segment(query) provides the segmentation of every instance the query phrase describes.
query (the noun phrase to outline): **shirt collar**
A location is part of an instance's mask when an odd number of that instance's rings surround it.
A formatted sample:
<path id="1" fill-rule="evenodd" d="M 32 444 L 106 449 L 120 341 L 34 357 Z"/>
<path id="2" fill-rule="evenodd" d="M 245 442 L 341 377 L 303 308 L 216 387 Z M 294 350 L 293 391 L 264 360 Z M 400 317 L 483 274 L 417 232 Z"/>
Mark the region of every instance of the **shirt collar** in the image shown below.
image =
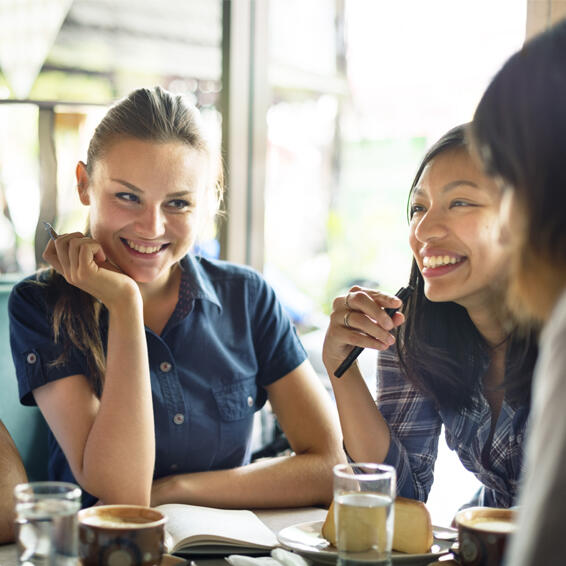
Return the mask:
<path id="1" fill-rule="evenodd" d="M 223 309 L 218 296 L 207 274 L 201 265 L 200 261 L 201 257 L 196 257 L 188 253 L 180 262 L 182 273 L 182 283 L 187 284 L 190 291 L 191 299 L 201 299 L 210 301 L 221 310 Z"/>

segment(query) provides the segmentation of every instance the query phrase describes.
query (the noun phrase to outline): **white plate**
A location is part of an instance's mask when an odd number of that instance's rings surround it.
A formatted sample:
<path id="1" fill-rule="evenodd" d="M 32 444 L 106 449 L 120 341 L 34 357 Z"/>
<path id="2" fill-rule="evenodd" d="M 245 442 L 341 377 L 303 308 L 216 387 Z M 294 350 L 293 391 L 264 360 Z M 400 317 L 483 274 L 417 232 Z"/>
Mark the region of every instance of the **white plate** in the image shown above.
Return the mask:
<path id="1" fill-rule="evenodd" d="M 321 536 L 321 529 L 324 521 L 312 521 L 298 524 L 284 528 L 278 534 L 278 540 L 284 547 L 319 562 L 335 564 L 337 557 L 337 549 Z M 409 564 L 414 561 L 421 561 L 430 558 L 431 560 L 448 552 L 453 542 L 439 540 L 435 540 L 430 553 L 422 554 L 410 554 L 400 553 L 393 551 L 392 556 L 392 560 L 393 564 Z"/>

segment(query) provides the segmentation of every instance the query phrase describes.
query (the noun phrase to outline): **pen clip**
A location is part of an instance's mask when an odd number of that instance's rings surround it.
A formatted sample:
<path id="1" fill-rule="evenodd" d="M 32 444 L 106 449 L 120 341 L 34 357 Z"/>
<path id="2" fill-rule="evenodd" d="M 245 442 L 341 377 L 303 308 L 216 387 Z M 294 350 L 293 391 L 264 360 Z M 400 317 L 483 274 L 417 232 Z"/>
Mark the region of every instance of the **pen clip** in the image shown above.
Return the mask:
<path id="1" fill-rule="evenodd" d="M 58 236 L 58 235 L 51 224 L 47 221 L 43 221 L 44 228 L 49 234 L 50 237 L 54 242 Z"/>

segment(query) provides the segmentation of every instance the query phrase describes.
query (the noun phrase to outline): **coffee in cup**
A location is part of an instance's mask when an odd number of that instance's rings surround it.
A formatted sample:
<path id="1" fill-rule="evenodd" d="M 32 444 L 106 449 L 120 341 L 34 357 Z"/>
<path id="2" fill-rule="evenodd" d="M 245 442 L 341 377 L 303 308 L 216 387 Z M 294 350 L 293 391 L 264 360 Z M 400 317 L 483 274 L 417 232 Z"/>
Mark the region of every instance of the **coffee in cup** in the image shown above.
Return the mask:
<path id="1" fill-rule="evenodd" d="M 83 566 L 99 566 L 111 564 L 117 564 L 147 566 L 156 566 L 160 564 L 164 550 L 164 526 L 167 518 L 159 511 L 148 507 L 129 505 L 102 505 L 81 510 L 78 515 L 79 527 L 79 553 Z"/>
<path id="2" fill-rule="evenodd" d="M 455 520 L 458 528 L 459 554 L 460 563 L 464 566 L 500 566 L 502 561 L 509 536 L 515 529 L 515 511 L 508 509 L 501 509 L 486 507 L 472 507 L 460 511 L 456 516 Z"/>

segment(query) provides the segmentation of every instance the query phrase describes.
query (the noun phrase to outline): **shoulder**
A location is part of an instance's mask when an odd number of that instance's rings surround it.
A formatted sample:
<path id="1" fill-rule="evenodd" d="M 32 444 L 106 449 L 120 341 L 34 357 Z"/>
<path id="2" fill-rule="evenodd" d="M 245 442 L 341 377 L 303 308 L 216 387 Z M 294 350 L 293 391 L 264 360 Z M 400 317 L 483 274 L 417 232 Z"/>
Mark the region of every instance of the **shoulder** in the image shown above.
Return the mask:
<path id="1" fill-rule="evenodd" d="M 248 295 L 255 298 L 273 293 L 271 287 L 260 273 L 251 267 L 220 260 L 212 260 L 196 256 L 192 260 L 198 280 L 197 285 L 202 289 L 206 290 L 207 288 L 217 294 L 221 302 L 241 294 Z"/>
<path id="2" fill-rule="evenodd" d="M 41 305 L 45 306 L 47 302 L 49 293 L 49 275 L 47 271 L 39 271 L 41 272 L 28 276 L 14 285 L 10 293 L 9 302 L 9 309 L 12 310 L 15 305 L 32 304 L 36 306 Z"/>
<path id="3" fill-rule="evenodd" d="M 541 336 L 541 342 L 542 344 L 555 342 L 563 344 L 562 339 L 566 333 L 566 289 L 557 302 L 549 320 L 544 329 Z"/>
<path id="4" fill-rule="evenodd" d="M 234 263 L 222 260 L 217 260 L 196 256 L 193 260 L 197 269 L 211 281 L 240 280 L 265 281 L 260 273 L 249 266 Z"/>
<path id="5" fill-rule="evenodd" d="M 545 325 L 541 334 L 540 341 L 540 354 L 537 364 L 536 372 L 538 381 L 550 381 L 550 376 L 553 376 L 553 381 L 562 382 L 562 389 L 566 391 L 566 381 L 564 377 L 565 372 L 563 368 L 566 364 L 566 349 L 563 347 L 566 342 L 566 290 L 557 303 L 552 313 L 550 318 Z"/>
<path id="6" fill-rule="evenodd" d="M 220 260 L 213 260 L 197 257 L 189 258 L 190 262 L 189 267 L 196 279 L 193 283 L 201 296 L 209 299 L 232 312 L 237 312 L 243 310 L 248 313 L 253 313 L 257 316 L 274 315 L 280 312 L 283 318 L 282 306 L 276 295 L 275 291 L 260 273 L 251 267 Z"/>

